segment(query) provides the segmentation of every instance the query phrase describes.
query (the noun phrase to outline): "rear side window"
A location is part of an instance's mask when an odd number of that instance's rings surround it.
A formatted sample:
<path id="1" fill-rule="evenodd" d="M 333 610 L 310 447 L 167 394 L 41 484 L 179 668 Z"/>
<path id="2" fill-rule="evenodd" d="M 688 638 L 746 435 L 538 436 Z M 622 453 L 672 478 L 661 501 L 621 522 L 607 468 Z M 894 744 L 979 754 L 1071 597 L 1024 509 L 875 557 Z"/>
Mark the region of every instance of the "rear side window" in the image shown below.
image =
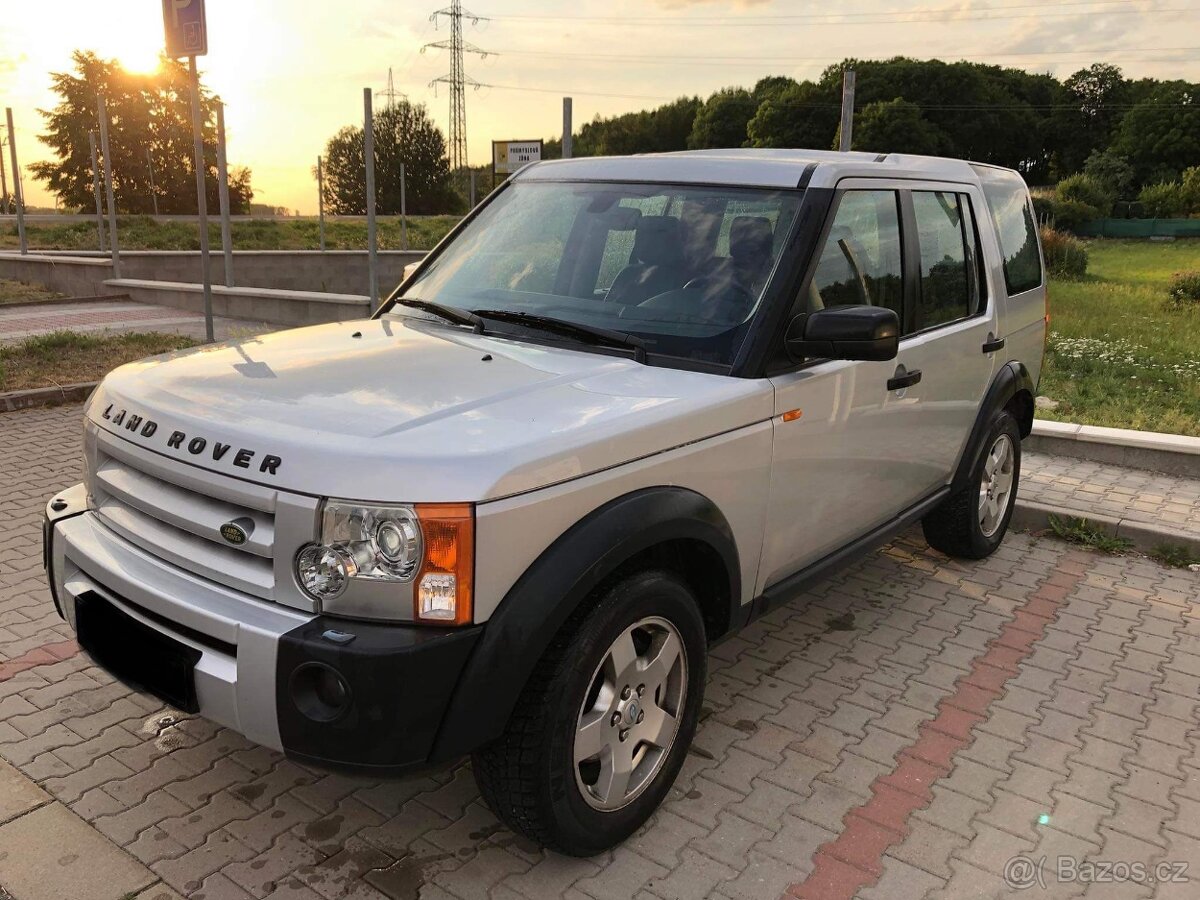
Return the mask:
<path id="1" fill-rule="evenodd" d="M 1043 279 L 1038 244 L 1031 203 L 1024 181 L 1013 172 L 984 167 L 974 169 L 981 179 L 984 194 L 996 228 L 1003 257 L 1003 266 L 1007 290 L 1011 296 L 1040 287 Z"/>
<path id="2" fill-rule="evenodd" d="M 917 191 L 912 194 L 914 214 L 920 249 L 920 291 L 916 325 L 919 330 L 960 320 L 974 314 L 976 305 L 970 249 L 973 243 L 973 227 L 966 198 L 957 193 Z"/>

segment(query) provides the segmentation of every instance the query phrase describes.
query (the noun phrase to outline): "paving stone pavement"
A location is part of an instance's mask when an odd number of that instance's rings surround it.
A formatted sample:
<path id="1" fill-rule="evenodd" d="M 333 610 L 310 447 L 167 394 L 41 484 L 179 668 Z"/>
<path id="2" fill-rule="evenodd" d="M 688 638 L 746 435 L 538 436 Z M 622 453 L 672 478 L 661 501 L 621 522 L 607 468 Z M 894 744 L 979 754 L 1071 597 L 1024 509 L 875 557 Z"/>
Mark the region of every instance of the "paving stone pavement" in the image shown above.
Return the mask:
<path id="1" fill-rule="evenodd" d="M 1200 478 L 1177 477 L 1082 460 L 1036 453 L 1024 453 L 1022 460 L 1022 482 L 1020 494 L 1023 498 L 1069 509 L 1086 509 L 1110 516 L 1143 523 L 1164 525 L 1200 539 Z"/>
<path id="2" fill-rule="evenodd" d="M 45 497 L 79 478 L 79 406 L 0 414 L 0 756 L 183 895 L 196 898 L 565 898 L 570 900 L 781 897 L 956 900 L 1017 895 L 1003 880 L 1009 859 L 1028 857 L 1033 874 L 1009 867 L 1009 875 L 1035 879 L 1025 898 L 1195 898 L 1199 883 L 1150 883 L 1129 867 L 1176 863 L 1200 881 L 1200 579 L 1142 558 L 1096 556 L 1055 541 L 1013 533 L 993 557 L 979 563 L 954 562 L 926 548 L 916 529 L 713 649 L 701 728 L 677 784 L 652 821 L 624 845 L 592 860 L 546 854 L 503 829 L 482 804 L 466 764 L 386 783 L 321 773 L 124 688 L 75 651 L 68 628 L 55 615 L 39 567 L 39 521 Z"/>
<path id="3" fill-rule="evenodd" d="M 32 336 L 59 330 L 82 332 L 160 332 L 184 334 L 201 340 L 205 335 L 205 321 L 203 315 L 169 307 L 125 301 L 89 301 L 78 303 L 49 303 L 0 306 L 0 343 L 10 343 Z M 218 340 L 251 335 L 277 330 L 280 326 L 221 317 L 214 317 L 214 333 Z"/>

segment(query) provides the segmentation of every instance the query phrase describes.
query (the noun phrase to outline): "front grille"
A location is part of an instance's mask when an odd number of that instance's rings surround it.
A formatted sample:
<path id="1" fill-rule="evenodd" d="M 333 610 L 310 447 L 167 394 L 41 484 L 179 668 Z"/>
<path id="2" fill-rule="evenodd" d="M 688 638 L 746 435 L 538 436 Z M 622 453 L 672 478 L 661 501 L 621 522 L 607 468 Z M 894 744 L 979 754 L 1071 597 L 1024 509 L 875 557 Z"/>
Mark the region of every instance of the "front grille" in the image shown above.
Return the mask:
<path id="1" fill-rule="evenodd" d="M 106 526 L 136 546 L 183 569 L 232 588 L 266 599 L 273 599 L 275 584 L 274 562 L 276 535 L 276 492 L 248 483 L 198 471 L 190 466 L 144 465 L 135 454 L 122 449 L 119 442 L 105 441 L 96 448 L 88 485 L 97 515 Z M 242 545 L 232 545 L 222 537 L 221 526 L 237 520 L 250 535 Z"/>

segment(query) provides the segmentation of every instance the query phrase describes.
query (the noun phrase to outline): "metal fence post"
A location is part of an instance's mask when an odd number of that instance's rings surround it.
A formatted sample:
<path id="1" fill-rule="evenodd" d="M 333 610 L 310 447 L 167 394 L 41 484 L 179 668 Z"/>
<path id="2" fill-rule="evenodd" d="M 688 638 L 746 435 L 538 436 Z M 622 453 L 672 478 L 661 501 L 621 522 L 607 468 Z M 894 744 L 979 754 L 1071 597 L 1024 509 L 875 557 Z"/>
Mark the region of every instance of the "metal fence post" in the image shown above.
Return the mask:
<path id="1" fill-rule="evenodd" d="M 206 174 L 202 129 L 203 125 L 197 59 L 194 55 L 189 58 L 190 68 L 191 108 L 194 137 L 194 164 L 197 194 L 201 268 L 206 330 L 206 340 L 210 343 L 215 340 L 210 269 L 209 264 L 209 239 L 207 219 Z"/>
<path id="2" fill-rule="evenodd" d="M 112 176 L 111 159 L 108 132 L 108 118 L 106 100 L 102 94 L 98 99 L 98 109 L 101 145 L 106 186 L 106 197 L 108 209 L 109 236 L 114 279 L 121 279 L 114 189 Z"/>
<path id="3" fill-rule="evenodd" d="M 854 110 L 856 75 L 855 70 L 847 69 L 844 73 L 843 93 L 842 102 L 839 151 L 844 152 L 851 151 Z"/>
<path id="4" fill-rule="evenodd" d="M 572 122 L 573 106 L 573 101 L 571 97 L 563 97 L 563 120 L 562 151 L 561 155 L 563 159 L 568 159 L 572 157 L 573 149 L 573 126 Z"/>
<path id="5" fill-rule="evenodd" d="M 227 164 L 225 127 L 223 102 L 217 102 L 217 154 L 222 246 L 224 258 L 225 282 L 226 287 L 234 287 L 234 272 L 230 217 L 230 203 Z"/>
<path id="6" fill-rule="evenodd" d="M 364 155 L 366 175 L 366 205 L 368 240 L 368 268 L 370 304 L 372 312 L 378 307 L 379 292 L 377 266 L 377 245 L 374 144 L 372 100 L 372 90 L 364 87 Z"/>
<path id="7" fill-rule="evenodd" d="M 402 162 L 400 165 L 400 201 L 402 236 L 402 247 L 406 252 L 409 248 L 407 226 L 406 197 L 406 171 L 405 166 Z"/>
<path id="8" fill-rule="evenodd" d="M 322 158 L 318 155 L 317 164 L 318 196 L 319 232 L 319 244 L 321 252 L 325 252 L 326 248 L 325 231 L 325 220 L 323 182 L 323 169 Z"/>
<path id="9" fill-rule="evenodd" d="M 99 167 L 97 154 L 96 139 L 95 133 L 90 131 L 88 136 L 89 142 L 93 180 L 93 190 L 95 202 L 97 232 L 100 252 L 104 252 L 104 233 L 103 210 L 101 196 Z"/>
<path id="10" fill-rule="evenodd" d="M 12 109 L 6 107 L 7 126 L 9 138 L 9 146 L 14 187 L 13 193 L 17 216 L 20 253 L 24 255 L 28 254 L 28 248 L 24 220 L 24 199 L 22 182 L 20 176 L 15 139 L 15 132 Z"/>

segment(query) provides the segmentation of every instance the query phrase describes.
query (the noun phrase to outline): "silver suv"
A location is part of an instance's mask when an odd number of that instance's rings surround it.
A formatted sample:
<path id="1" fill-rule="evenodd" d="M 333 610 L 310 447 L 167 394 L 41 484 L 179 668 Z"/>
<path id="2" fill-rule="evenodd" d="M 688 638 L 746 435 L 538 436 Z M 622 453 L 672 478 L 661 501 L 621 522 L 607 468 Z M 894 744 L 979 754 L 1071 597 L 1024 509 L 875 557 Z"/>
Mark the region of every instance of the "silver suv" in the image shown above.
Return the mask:
<path id="1" fill-rule="evenodd" d="M 86 407 L 86 481 L 53 497 L 46 514 L 45 559 L 55 603 L 91 657 L 123 680 L 305 762 L 380 776 L 470 755 L 483 797 L 512 829 L 568 854 L 597 854 L 642 825 L 673 784 L 695 731 L 706 679 L 706 650 L 822 576 L 920 520 L 930 545 L 955 557 L 984 558 L 1000 544 L 1011 514 L 1044 346 L 1046 300 L 1040 248 L 1026 186 L 1015 172 L 955 160 L 799 151 L 722 151 L 538 163 L 512 177 L 415 268 L 372 319 L 307 328 L 150 359 L 113 371 Z"/>

